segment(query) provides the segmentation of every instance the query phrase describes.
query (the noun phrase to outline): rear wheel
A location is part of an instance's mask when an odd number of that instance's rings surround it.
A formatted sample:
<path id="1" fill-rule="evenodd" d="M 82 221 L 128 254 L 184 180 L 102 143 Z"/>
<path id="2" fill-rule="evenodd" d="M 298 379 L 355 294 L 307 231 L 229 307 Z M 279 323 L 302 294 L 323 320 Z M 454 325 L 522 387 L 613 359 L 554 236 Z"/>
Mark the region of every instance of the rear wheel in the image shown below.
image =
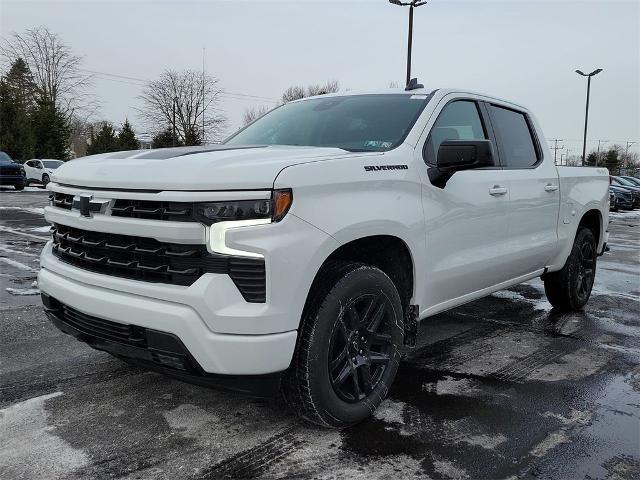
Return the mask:
<path id="1" fill-rule="evenodd" d="M 15 184 L 14 186 L 15 190 L 17 190 L 19 191 L 24 189 L 25 188 L 25 184 L 23 183 L 19 183 L 21 184 Z"/>
<path id="2" fill-rule="evenodd" d="M 395 377 L 400 359 L 399 349 L 403 340 L 403 320 L 401 299 L 394 284 L 385 273 L 374 267 L 356 263 L 334 263 L 324 268 L 320 282 L 313 283 L 317 293 L 305 311 L 294 358 L 283 382 L 283 393 L 288 402 L 298 415 L 311 422 L 328 427 L 347 427 L 365 419 L 374 411 L 386 396 Z"/>
<path id="3" fill-rule="evenodd" d="M 544 275 L 544 282 L 545 292 L 549 302 L 555 307 L 562 310 L 580 310 L 587 302 L 590 296 L 596 274 L 596 256 L 597 243 L 592 231 L 586 228 L 580 228 L 577 234 L 570 254 L 562 270 Z"/>

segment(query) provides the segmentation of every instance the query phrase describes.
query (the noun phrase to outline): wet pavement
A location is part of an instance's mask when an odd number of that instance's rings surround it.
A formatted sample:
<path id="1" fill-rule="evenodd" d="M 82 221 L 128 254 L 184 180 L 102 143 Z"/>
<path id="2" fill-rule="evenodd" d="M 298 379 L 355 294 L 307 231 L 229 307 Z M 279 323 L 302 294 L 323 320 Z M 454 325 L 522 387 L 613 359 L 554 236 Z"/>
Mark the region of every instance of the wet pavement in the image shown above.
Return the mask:
<path id="1" fill-rule="evenodd" d="M 343 432 L 301 425 L 278 399 L 264 401 L 190 385 L 130 366 L 72 339 L 52 327 L 41 312 L 36 284 L 37 256 L 47 235 L 41 208 L 48 202 L 46 192 L 33 188 L 20 193 L 0 188 L 0 478 L 160 478 L 530 478 L 640 479 L 640 212 L 611 214 L 611 251 L 599 259 L 594 292 L 584 312 L 564 315 L 555 312 L 545 299 L 541 280 L 532 281 L 429 319 L 421 325 L 419 347 L 406 354 L 391 394 L 372 419 Z"/>

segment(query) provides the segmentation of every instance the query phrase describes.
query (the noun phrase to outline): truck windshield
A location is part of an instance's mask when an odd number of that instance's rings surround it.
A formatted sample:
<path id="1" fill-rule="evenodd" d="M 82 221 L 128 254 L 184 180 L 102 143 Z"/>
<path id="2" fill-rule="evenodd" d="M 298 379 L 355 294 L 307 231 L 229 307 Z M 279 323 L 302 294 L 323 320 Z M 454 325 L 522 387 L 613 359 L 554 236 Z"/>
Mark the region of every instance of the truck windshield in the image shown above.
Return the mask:
<path id="1" fill-rule="evenodd" d="M 429 100 L 429 95 L 392 94 L 380 95 L 360 95 L 329 97 L 325 98 L 320 97 L 286 104 L 271 111 L 230 138 L 225 143 L 231 145 L 284 145 L 326 147 L 335 147 L 349 151 L 385 151 L 397 147 L 405 138 Z"/>

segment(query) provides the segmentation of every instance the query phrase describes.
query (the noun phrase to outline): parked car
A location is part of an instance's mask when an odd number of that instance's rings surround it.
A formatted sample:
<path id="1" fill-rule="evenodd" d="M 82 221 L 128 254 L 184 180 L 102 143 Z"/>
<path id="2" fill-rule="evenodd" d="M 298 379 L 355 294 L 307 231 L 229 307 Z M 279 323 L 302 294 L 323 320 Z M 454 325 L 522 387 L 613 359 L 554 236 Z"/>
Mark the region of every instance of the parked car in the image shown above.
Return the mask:
<path id="1" fill-rule="evenodd" d="M 324 426 L 345 427 L 369 417 L 388 393 L 399 365 L 401 345 L 415 345 L 418 321 L 533 278 L 542 277 L 549 302 L 559 310 L 580 310 L 587 304 L 595 277 L 597 257 L 603 253 L 608 238 L 609 178 L 606 168 L 556 167 L 538 123 L 525 107 L 490 96 L 456 90 L 427 90 L 418 86 L 367 94 L 332 94 L 290 102 L 271 111 L 219 145 L 110 153 L 73 160 L 55 171 L 50 185 L 52 204 L 45 209 L 46 220 L 53 224 L 53 238 L 43 250 L 38 281 L 48 318 L 61 330 L 121 358 L 186 379 L 247 391 L 275 392 L 278 385 L 294 411 L 307 420 Z"/>
<path id="2" fill-rule="evenodd" d="M 45 187 L 49 183 L 54 171 L 59 167 L 65 163 L 61 160 L 49 159 L 33 159 L 28 161 L 24 164 L 26 176 L 26 181 L 27 185 L 34 183 L 38 183 Z"/>
<path id="3" fill-rule="evenodd" d="M 640 187 L 636 186 L 631 182 L 618 176 L 612 176 L 611 179 L 612 185 L 619 187 L 628 191 L 632 194 L 633 202 L 633 208 L 640 208 Z"/>
<path id="4" fill-rule="evenodd" d="M 621 176 L 619 177 L 630 182 L 634 185 L 640 187 L 640 179 L 632 176 Z"/>
<path id="5" fill-rule="evenodd" d="M 6 152 L 0 151 L 0 185 L 12 185 L 17 190 L 23 190 L 25 186 L 25 172 L 23 166 L 19 163 L 15 162 Z"/>
<path id="6" fill-rule="evenodd" d="M 610 192 L 610 196 L 613 193 L 615 206 L 612 210 L 617 211 L 620 209 L 629 210 L 633 210 L 633 194 L 627 190 L 611 184 L 609 188 Z"/>

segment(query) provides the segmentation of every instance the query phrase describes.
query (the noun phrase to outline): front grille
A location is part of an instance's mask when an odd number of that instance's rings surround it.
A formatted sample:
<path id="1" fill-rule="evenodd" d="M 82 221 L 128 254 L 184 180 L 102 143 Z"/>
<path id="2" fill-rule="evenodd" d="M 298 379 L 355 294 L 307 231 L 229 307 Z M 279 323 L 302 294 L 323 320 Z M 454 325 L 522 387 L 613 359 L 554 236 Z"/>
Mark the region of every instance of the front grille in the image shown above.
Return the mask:
<path id="1" fill-rule="evenodd" d="M 121 217 L 158 220 L 173 221 L 194 221 L 193 212 L 193 204 L 182 202 L 169 202 L 142 200 L 116 199 L 111 211 L 111 215 Z"/>
<path id="2" fill-rule="evenodd" d="M 71 210 L 73 201 L 73 195 L 56 192 L 52 192 L 49 196 L 50 204 L 55 207 Z"/>
<path id="3" fill-rule="evenodd" d="M 265 266 L 263 259 L 250 259 L 209 253 L 205 245 L 186 245 L 160 242 L 155 239 L 83 230 L 55 223 L 52 229 L 54 255 L 65 262 L 83 269 L 99 273 L 149 282 L 164 283 L 187 286 L 192 284 L 205 273 L 228 273 L 247 302 L 266 302 Z"/>

